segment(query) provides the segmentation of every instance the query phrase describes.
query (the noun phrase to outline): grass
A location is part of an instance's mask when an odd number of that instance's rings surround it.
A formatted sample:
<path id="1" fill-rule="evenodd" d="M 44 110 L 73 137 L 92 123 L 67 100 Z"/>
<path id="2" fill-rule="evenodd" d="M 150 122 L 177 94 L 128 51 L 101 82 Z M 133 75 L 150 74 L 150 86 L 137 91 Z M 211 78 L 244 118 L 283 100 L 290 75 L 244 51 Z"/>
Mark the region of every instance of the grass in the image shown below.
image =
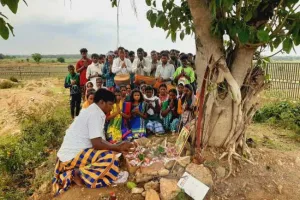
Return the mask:
<path id="1" fill-rule="evenodd" d="M 49 106 L 45 104 L 29 113 L 19 113 L 21 118 L 22 125 L 21 134 L 17 136 L 8 136 L 4 138 L 1 138 L 0 145 L 0 172 L 1 176 L 0 189 L 0 199 L 24 199 L 32 194 L 36 188 L 32 186 L 32 180 L 35 175 L 35 168 L 39 167 L 42 163 L 46 161 L 51 152 L 58 148 L 62 141 L 65 130 L 70 122 L 69 114 L 67 105 L 61 105 L 57 107 Z M 39 182 L 33 183 L 38 186 Z"/>
<path id="2" fill-rule="evenodd" d="M 13 87 L 17 84 L 15 84 L 9 80 L 5 80 L 1 82 L 0 83 L 0 89 L 8 89 Z"/>

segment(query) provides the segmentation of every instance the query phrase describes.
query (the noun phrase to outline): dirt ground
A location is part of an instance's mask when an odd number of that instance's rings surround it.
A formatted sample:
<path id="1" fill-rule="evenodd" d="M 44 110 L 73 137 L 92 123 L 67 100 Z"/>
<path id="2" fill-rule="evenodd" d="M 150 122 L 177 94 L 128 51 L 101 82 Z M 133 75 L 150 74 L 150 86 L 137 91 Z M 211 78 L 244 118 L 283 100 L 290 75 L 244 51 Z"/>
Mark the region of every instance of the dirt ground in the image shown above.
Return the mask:
<path id="1" fill-rule="evenodd" d="M 49 79 L 35 80 L 30 80 L 22 82 L 22 81 L 16 84 L 16 87 L 7 89 L 1 89 L 0 102 L 0 136 L 7 134 L 15 134 L 20 132 L 20 125 L 19 121 L 26 112 L 30 112 L 30 110 L 35 109 L 44 104 L 48 104 L 50 106 L 55 106 L 59 99 L 66 98 L 68 92 L 63 86 L 63 80 L 55 78 L 47 78 Z"/>
<path id="2" fill-rule="evenodd" d="M 206 197 L 207 200 L 240 200 L 244 199 L 251 200 L 300 200 L 300 143 L 293 139 L 294 133 L 288 130 L 283 129 L 260 124 L 253 124 L 248 128 L 247 135 L 255 141 L 255 147 L 251 149 L 255 163 L 252 165 L 245 162 L 234 162 L 234 174 L 225 181 L 220 181 L 215 175 L 215 169 L 219 166 L 225 167 L 227 174 L 229 169 L 226 159 L 218 160 L 220 153 L 214 149 L 206 149 L 204 153 L 206 161 L 205 165 L 210 168 L 214 179 L 214 185 L 210 190 Z M 64 89 L 62 80 L 58 79 L 45 79 L 28 81 L 19 84 L 18 88 L 6 89 L 1 89 L 0 102 L 0 135 L 11 134 L 17 134 L 20 128 L 18 120 L 24 109 L 32 109 L 46 103 L 52 104 L 54 107 L 59 98 L 66 98 L 67 102 L 68 91 Z M 81 188 L 77 186 L 71 187 L 67 192 L 56 198 L 58 200 L 79 200 L 83 199 L 98 200 L 104 199 L 111 191 L 115 191 L 119 200 L 139 200 L 144 198 L 138 194 L 132 195 L 125 185 L 121 186 L 99 189 L 93 189 Z M 36 179 L 40 179 L 39 187 L 45 186 L 45 192 L 36 192 L 31 199 L 52 199 L 51 188 L 51 178 L 53 171 L 56 154 L 54 151 L 45 166 L 45 164 L 36 170 Z"/>
<path id="3" fill-rule="evenodd" d="M 244 162 L 234 162 L 233 175 L 223 182 L 217 178 L 215 171 L 217 167 L 221 166 L 225 168 L 227 174 L 229 169 L 226 159 L 219 160 L 220 153 L 214 149 L 207 149 L 204 154 L 206 160 L 205 164 L 212 172 L 214 179 L 214 185 L 210 190 L 205 199 L 208 200 L 284 200 L 299 200 L 300 194 L 300 143 L 293 140 L 292 136 L 294 133 L 290 131 L 278 128 L 271 127 L 267 125 L 254 124 L 249 127 L 247 135 L 256 141 L 255 148 L 251 148 L 254 160 L 254 165 Z M 120 186 L 100 189 L 90 189 L 73 186 L 67 192 L 54 199 L 61 200 L 79 200 L 83 199 L 98 200 L 104 199 L 109 196 L 110 191 L 114 191 L 120 200 L 140 200 L 145 198 L 138 194 L 131 194 L 129 189 L 124 185 Z M 45 194 L 35 194 L 35 199 L 52 199 L 51 193 Z"/>

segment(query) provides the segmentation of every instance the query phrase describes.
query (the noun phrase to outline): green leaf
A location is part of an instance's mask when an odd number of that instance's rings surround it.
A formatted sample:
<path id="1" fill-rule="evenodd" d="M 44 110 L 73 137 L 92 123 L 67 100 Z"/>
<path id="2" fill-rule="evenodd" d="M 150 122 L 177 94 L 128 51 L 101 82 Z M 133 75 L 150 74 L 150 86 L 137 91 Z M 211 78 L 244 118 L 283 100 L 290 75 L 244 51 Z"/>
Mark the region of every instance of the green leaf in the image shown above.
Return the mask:
<path id="1" fill-rule="evenodd" d="M 244 19 L 247 23 L 252 17 L 252 11 L 250 11 L 252 10 L 248 11 L 244 18 Z"/>
<path id="2" fill-rule="evenodd" d="M 153 3 L 152 3 L 155 8 L 156 6 L 156 0 L 154 0 Z"/>
<path id="3" fill-rule="evenodd" d="M 6 1 L 6 3 L 10 10 L 15 14 L 17 13 L 18 6 L 19 0 L 10 0 Z"/>
<path id="4" fill-rule="evenodd" d="M 286 38 L 283 42 L 283 49 L 286 53 L 290 53 L 290 52 L 293 47 L 293 42 L 291 38 Z"/>
<path id="5" fill-rule="evenodd" d="M 165 21 L 166 21 L 166 18 L 163 12 L 159 13 L 157 18 L 156 21 L 156 26 L 158 27 L 162 27 L 163 26 Z"/>
<path id="6" fill-rule="evenodd" d="M 247 29 L 243 29 L 239 31 L 238 36 L 241 43 L 244 44 L 248 42 L 249 38 L 249 30 Z"/>
<path id="7" fill-rule="evenodd" d="M 216 6 L 217 8 L 221 8 L 222 6 L 221 7 L 222 3 L 222 0 L 213 0 L 216 1 Z"/>
<path id="8" fill-rule="evenodd" d="M 151 6 L 151 0 L 146 0 L 146 2 L 147 6 Z"/>
<path id="9" fill-rule="evenodd" d="M 13 26 L 11 26 L 8 22 L 7 25 L 13 36 L 15 36 L 14 33 L 13 28 L 14 30 Z"/>
<path id="10" fill-rule="evenodd" d="M 273 43 L 274 47 L 275 48 L 276 48 L 280 45 L 282 41 L 280 37 L 276 37 L 276 38 Z"/>
<path id="11" fill-rule="evenodd" d="M 1 3 L 3 7 L 6 5 L 6 0 L 0 0 Z"/>
<path id="12" fill-rule="evenodd" d="M 234 0 L 224 0 L 223 3 L 225 9 L 227 10 L 231 10 L 234 2 Z"/>
<path id="13" fill-rule="evenodd" d="M 183 40 L 185 35 L 184 31 L 181 31 L 180 35 L 180 39 Z"/>
<path id="14" fill-rule="evenodd" d="M 153 28 L 156 22 L 157 16 L 156 12 L 155 14 L 154 12 L 150 17 L 150 24 L 152 28 Z"/>
<path id="15" fill-rule="evenodd" d="M 162 5 L 163 11 L 166 11 L 167 10 L 166 3 L 167 5 L 167 1 L 165 0 L 164 0 L 162 1 Z"/>
<path id="16" fill-rule="evenodd" d="M 149 21 L 150 21 L 151 17 L 153 13 L 152 9 L 151 11 L 150 9 L 148 12 L 147 10 L 146 16 Z"/>
<path id="17" fill-rule="evenodd" d="M 191 34 L 191 30 L 190 27 L 186 27 L 186 33 L 187 35 Z"/>
<path id="18" fill-rule="evenodd" d="M 294 38 L 294 43 L 297 47 L 300 43 L 300 33 L 298 36 Z"/>
<path id="19" fill-rule="evenodd" d="M 170 29 L 167 34 L 166 39 L 170 36 L 171 32 Z"/>
<path id="20" fill-rule="evenodd" d="M 270 40 L 270 38 L 268 32 L 263 30 L 258 30 L 257 33 L 257 39 L 258 37 L 259 41 L 264 42 L 269 42 Z"/>
<path id="21" fill-rule="evenodd" d="M 6 27 L 6 23 L 3 18 L 0 18 L 0 34 L 3 39 L 7 40 L 9 37 L 9 30 L 7 26 Z"/>
<path id="22" fill-rule="evenodd" d="M 176 40 L 176 31 L 172 31 L 171 34 L 171 38 L 172 42 L 175 42 Z"/>
<path id="23" fill-rule="evenodd" d="M 212 13 L 212 15 L 215 19 L 216 15 L 216 4 L 215 0 L 213 0 L 212 2 L 211 0 L 210 7 Z"/>

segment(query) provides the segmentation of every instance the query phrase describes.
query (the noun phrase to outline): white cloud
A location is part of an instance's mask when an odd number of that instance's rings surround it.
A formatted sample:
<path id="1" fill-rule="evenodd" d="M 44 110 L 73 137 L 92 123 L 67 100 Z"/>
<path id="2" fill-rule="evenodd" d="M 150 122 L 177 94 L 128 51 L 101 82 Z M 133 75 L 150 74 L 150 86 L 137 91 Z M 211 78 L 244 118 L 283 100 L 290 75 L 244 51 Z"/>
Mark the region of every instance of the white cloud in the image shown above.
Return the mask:
<path id="1" fill-rule="evenodd" d="M 77 53 L 79 48 L 86 47 L 92 52 L 100 52 L 104 53 L 117 47 L 117 9 L 111 7 L 111 0 L 72 0 L 72 6 L 69 0 L 27 0 L 28 6 L 21 2 L 17 15 L 12 14 L 6 6 L 3 11 L 9 17 L 9 21 L 15 28 L 16 37 L 10 37 L 8 41 L 0 40 L 0 52 L 7 54 L 30 54 L 34 52 L 40 52 L 45 54 L 52 53 Z M 165 38 L 166 34 L 163 30 L 156 28 L 152 29 L 146 17 L 146 12 L 148 8 L 143 0 L 135 0 L 138 14 L 138 19 L 135 15 L 131 4 L 131 0 L 122 0 L 120 10 L 120 37 L 121 45 L 128 49 L 135 50 L 139 47 L 143 47 L 145 50 L 149 51 L 154 49 L 158 50 L 176 48 L 186 52 L 194 52 L 195 47 L 193 37 L 187 37 L 184 41 L 180 41 L 173 43 L 168 39 Z"/>

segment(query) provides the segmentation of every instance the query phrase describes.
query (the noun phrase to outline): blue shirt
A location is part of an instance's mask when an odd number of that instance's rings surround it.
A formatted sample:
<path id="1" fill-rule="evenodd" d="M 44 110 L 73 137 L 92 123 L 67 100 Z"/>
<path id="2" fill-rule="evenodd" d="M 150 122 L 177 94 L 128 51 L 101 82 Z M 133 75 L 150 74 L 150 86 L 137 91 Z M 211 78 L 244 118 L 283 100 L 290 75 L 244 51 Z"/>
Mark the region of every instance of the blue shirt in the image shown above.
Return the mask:
<path id="1" fill-rule="evenodd" d="M 102 70 L 103 74 L 103 78 L 107 79 L 106 80 L 106 87 L 114 87 L 115 85 L 114 80 L 115 74 L 110 72 L 110 66 L 109 62 L 106 62 L 104 65 Z"/>

